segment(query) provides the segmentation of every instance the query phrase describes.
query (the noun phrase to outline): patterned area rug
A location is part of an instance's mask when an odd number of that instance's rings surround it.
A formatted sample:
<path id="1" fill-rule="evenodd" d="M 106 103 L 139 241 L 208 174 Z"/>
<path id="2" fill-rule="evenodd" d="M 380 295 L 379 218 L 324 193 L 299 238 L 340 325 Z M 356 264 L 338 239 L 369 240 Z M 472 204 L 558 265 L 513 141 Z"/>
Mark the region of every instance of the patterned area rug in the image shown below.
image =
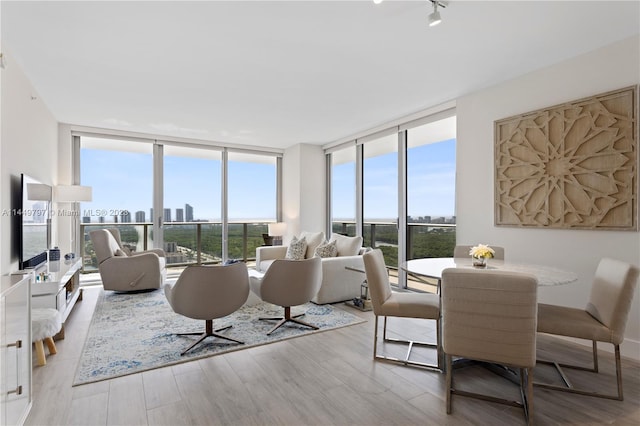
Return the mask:
<path id="1" fill-rule="evenodd" d="M 292 315 L 305 312 L 303 320 L 321 328 L 316 331 L 290 322 L 269 336 L 265 335 L 277 321 L 259 321 L 259 317 L 283 316 L 283 308 L 263 302 L 241 308 L 232 315 L 213 321 L 214 329 L 234 325 L 221 333 L 246 343 L 241 345 L 211 336 L 182 357 L 180 353 L 200 336 L 178 336 L 173 333 L 203 331 L 206 322 L 187 318 L 173 312 L 161 289 L 149 293 L 121 294 L 102 291 L 99 296 L 75 377 L 74 386 L 113 378 L 179 363 L 301 336 L 312 333 L 325 331 L 364 322 L 359 317 L 328 305 L 307 304 L 292 308 Z"/>

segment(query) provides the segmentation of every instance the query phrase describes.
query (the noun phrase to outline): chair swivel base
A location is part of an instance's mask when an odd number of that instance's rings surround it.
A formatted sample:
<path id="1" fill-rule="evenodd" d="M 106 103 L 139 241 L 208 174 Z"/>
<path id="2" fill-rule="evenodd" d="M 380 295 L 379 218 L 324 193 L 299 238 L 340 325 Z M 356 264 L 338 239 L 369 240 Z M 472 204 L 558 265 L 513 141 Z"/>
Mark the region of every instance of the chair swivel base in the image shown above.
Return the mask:
<path id="1" fill-rule="evenodd" d="M 181 356 L 185 355 L 189 351 L 202 342 L 208 337 L 215 337 L 227 340 L 236 343 L 241 344 L 245 344 L 243 342 L 218 333 L 232 327 L 232 325 L 227 326 L 219 329 L 213 330 L 212 320 L 206 320 L 206 328 L 204 333 L 200 332 L 182 333 L 176 333 L 176 335 L 200 335 L 201 337 L 194 343 L 184 350 L 181 354 Z"/>
<path id="2" fill-rule="evenodd" d="M 291 307 L 284 307 L 285 311 L 284 317 L 259 318 L 259 320 L 280 320 L 266 335 L 270 335 L 279 328 L 288 322 L 292 322 L 317 330 L 320 328 L 304 321 L 299 320 L 298 318 L 306 314 L 303 313 L 295 316 L 291 316 Z"/>

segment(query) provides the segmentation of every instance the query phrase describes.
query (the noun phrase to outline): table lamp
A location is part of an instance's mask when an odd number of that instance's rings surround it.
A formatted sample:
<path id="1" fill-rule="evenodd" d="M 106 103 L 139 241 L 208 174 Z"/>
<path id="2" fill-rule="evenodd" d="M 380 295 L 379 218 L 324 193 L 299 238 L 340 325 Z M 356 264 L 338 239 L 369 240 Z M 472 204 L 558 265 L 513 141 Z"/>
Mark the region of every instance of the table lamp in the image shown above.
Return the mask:
<path id="1" fill-rule="evenodd" d="M 73 185 L 59 185 L 55 187 L 55 193 L 54 200 L 59 203 L 71 203 L 92 201 L 92 188 L 87 186 Z M 78 218 L 80 214 L 79 209 L 75 209 L 71 212 L 72 220 L 71 252 L 65 255 L 65 258 L 73 259 L 78 248 L 77 243 L 77 238 Z"/>
<path id="2" fill-rule="evenodd" d="M 282 222 L 272 223 L 268 224 L 268 233 L 273 239 L 273 244 L 274 246 L 278 245 L 282 245 L 282 238 L 285 233 L 286 229 L 286 223 Z"/>

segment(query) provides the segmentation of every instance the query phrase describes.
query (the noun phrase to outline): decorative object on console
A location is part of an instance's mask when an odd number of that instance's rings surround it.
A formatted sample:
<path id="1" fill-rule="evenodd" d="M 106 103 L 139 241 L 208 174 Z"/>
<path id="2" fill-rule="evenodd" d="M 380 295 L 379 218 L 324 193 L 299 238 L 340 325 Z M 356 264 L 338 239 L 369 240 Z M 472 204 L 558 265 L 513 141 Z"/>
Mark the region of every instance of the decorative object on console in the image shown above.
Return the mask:
<path id="1" fill-rule="evenodd" d="M 73 185 L 59 185 L 55 187 L 54 200 L 59 203 L 67 203 L 88 202 L 92 200 L 92 188 L 87 186 Z M 72 223 L 71 252 L 67 254 L 74 254 L 71 258 L 75 258 L 75 253 L 79 252 L 79 248 L 77 238 L 78 226 L 79 228 L 78 219 L 80 212 L 74 208 L 74 211 L 68 213 L 72 218 Z"/>
<path id="2" fill-rule="evenodd" d="M 282 222 L 272 223 L 268 224 L 268 235 L 271 239 L 272 245 L 282 245 L 282 238 L 286 231 L 286 223 Z"/>

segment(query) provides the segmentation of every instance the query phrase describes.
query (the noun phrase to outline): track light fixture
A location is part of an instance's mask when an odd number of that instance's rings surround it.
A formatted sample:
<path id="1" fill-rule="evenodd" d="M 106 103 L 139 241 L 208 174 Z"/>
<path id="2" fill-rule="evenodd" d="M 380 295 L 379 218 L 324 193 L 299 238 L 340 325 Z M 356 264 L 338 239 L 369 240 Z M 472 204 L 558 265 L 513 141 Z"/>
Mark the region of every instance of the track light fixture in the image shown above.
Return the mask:
<path id="1" fill-rule="evenodd" d="M 443 3 L 436 0 L 430 0 L 433 6 L 433 11 L 432 13 L 428 15 L 428 25 L 431 27 L 435 26 L 441 23 L 442 20 L 439 12 L 438 11 L 438 6 L 443 7 L 441 8 L 447 7 Z"/>

